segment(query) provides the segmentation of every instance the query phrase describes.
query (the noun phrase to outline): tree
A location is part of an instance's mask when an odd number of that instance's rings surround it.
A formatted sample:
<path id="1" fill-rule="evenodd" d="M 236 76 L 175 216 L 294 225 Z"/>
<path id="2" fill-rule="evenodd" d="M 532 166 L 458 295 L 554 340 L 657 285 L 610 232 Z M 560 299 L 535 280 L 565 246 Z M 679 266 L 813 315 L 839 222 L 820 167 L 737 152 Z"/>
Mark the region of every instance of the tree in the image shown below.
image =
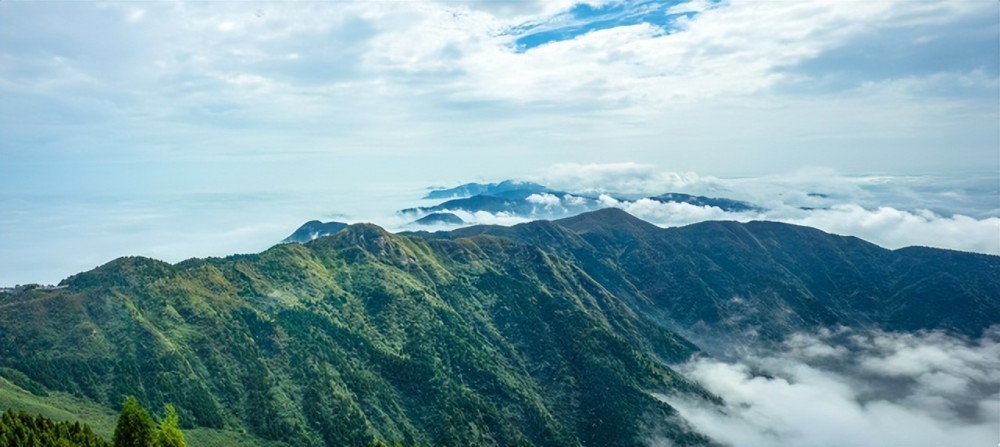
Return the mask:
<path id="1" fill-rule="evenodd" d="M 138 402 L 134 396 L 128 396 L 124 403 L 118 419 L 113 438 L 113 443 L 114 447 L 148 447 L 152 444 L 155 427 L 153 420 L 149 414 Z"/>
<path id="2" fill-rule="evenodd" d="M 154 436 L 154 447 L 186 447 L 186 440 L 179 426 L 179 420 L 176 412 L 174 408 L 170 403 L 165 406 L 166 414 Z"/>

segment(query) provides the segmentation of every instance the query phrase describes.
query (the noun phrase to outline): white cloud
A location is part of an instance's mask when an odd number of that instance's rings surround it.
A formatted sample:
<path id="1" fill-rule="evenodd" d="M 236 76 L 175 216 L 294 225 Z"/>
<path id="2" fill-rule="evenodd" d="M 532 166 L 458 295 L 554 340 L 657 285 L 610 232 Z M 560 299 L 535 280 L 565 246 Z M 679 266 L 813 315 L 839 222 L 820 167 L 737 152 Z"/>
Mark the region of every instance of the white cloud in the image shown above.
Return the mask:
<path id="1" fill-rule="evenodd" d="M 995 330 L 981 340 L 973 343 L 938 333 L 904 334 L 876 332 L 856 334 L 796 335 L 790 344 L 768 350 L 757 350 L 733 363 L 700 358 L 682 367 L 687 374 L 727 401 L 725 408 L 673 397 L 660 396 L 680 411 L 681 415 L 701 431 L 726 444 L 744 446 L 800 445 L 847 446 L 883 446 L 992 445 L 997 442 L 996 422 L 1000 416 L 1000 401 L 996 393 L 1000 380 L 994 373 L 1000 364 L 1000 341 Z M 934 359 L 893 362 L 892 357 L 906 357 L 916 351 L 933 354 Z M 865 365 L 888 359 L 896 365 L 891 368 L 871 370 Z M 814 352 L 836 352 L 837 361 L 829 362 L 826 356 L 815 357 Z"/>
<path id="2" fill-rule="evenodd" d="M 727 212 L 717 207 L 692 205 L 688 203 L 672 202 L 665 203 L 645 198 L 633 201 L 620 201 L 603 194 L 600 198 L 602 206 L 620 208 L 635 216 L 660 226 L 667 227 L 681 226 L 709 220 L 733 220 L 746 221 L 761 216 L 757 213 L 733 213 Z"/>
<path id="3" fill-rule="evenodd" d="M 919 52 L 931 41 L 964 54 L 992 54 L 996 25 L 977 17 L 996 17 L 996 2 L 905 1 L 863 2 L 722 2 L 667 30 L 645 23 L 605 29 L 518 52 L 513 47 L 519 24 L 556 25 L 578 1 L 518 2 L 312 2 L 293 5 L 225 2 L 113 3 L 67 2 L 56 5 L 0 1 L 0 155 L 9 169 L 0 178 L 0 190 L 22 199 L 41 189 L 65 202 L 92 203 L 94 198 L 127 190 L 142 198 L 188 188 L 203 191 L 218 187 L 223 176 L 252 193 L 265 186 L 295 184 L 303 194 L 334 188 L 355 197 L 390 181 L 437 184 L 450 179 L 528 177 L 534 167 L 574 160 L 540 176 L 591 194 L 611 192 L 658 194 L 672 190 L 743 199 L 784 212 L 767 217 L 792 221 L 809 217 L 794 208 L 856 204 L 871 213 L 885 206 L 913 216 L 880 212 L 879 222 L 856 228 L 847 219 L 859 210 L 834 210 L 823 216 L 831 232 L 857 232 L 887 245 L 920 242 L 939 231 L 946 232 L 944 246 L 981 250 L 1000 204 L 989 205 L 961 190 L 938 191 L 932 198 L 920 190 L 889 204 L 870 187 L 834 181 L 822 189 L 829 201 L 758 179 L 760 175 L 811 166 L 828 166 L 850 172 L 904 172 L 919 169 L 946 174 L 999 163 L 996 59 L 972 57 L 973 68 Z M 666 223 L 718 217 L 713 211 L 649 205 L 641 211 Z M 866 57 L 808 71 L 795 68 L 839 51 Z M 77 174 L 81 165 L 102 164 L 108 174 L 94 181 Z M 16 228 L 44 228 L 45 212 L 21 218 Z M 872 73 L 870 60 L 884 60 L 894 68 L 891 76 Z M 899 49 L 914 53 L 919 67 L 894 61 Z M 119 254 L 93 245 L 71 256 Z M 136 238 L 121 254 L 144 252 L 143 238 Z M 922 201 L 939 217 L 922 217 L 913 200 Z M 758 177 L 744 182 L 711 178 L 707 174 Z M 19 282 L 16 261 L 0 269 Z M 7 240 L 31 238 L 32 232 L 3 233 Z M 968 226 L 973 239 L 952 244 Z M 839 70 L 864 72 L 845 82 Z M 888 42 L 871 53 L 863 42 Z M 921 239 L 906 238 L 910 227 L 920 229 Z M 967 46 L 971 34 L 989 42 Z M 188 175 L 193 164 L 210 175 Z M 615 160 L 636 160 L 636 164 L 602 165 Z M 148 189 L 135 187 L 135 179 L 150 180 Z M 4 258 L 18 260 L 24 253 L 7 251 Z M 702 10 L 696 1 L 677 6 Z"/>
<path id="4" fill-rule="evenodd" d="M 701 12 L 708 9 L 713 5 L 705 0 L 693 0 L 686 2 L 677 4 L 667 9 L 666 14 L 679 14 L 689 12 Z"/>
<path id="5" fill-rule="evenodd" d="M 563 202 L 570 206 L 584 206 L 588 203 L 588 199 L 580 196 L 575 196 L 571 194 L 567 194 L 562 197 Z"/>
<path id="6" fill-rule="evenodd" d="M 436 212 L 453 214 L 463 220 L 463 226 L 476 225 L 493 225 L 510 226 L 531 221 L 533 217 L 517 215 L 505 212 L 492 213 L 485 211 L 470 212 L 466 210 L 457 209 L 455 210 L 447 209 Z M 390 218 L 384 216 L 372 220 L 390 231 L 411 231 L 415 230 L 438 231 L 453 230 L 457 226 L 449 224 L 443 224 L 423 225 L 416 227 L 409 225 L 420 216 L 398 214 Z"/>
<path id="7" fill-rule="evenodd" d="M 463 211 L 454 211 L 457 215 L 467 222 L 486 225 L 498 225 L 509 226 L 530 221 L 532 219 L 521 216 L 513 215 L 509 213 L 492 213 L 481 211 L 470 213 Z"/>
<path id="8" fill-rule="evenodd" d="M 555 189 L 563 189 L 580 193 L 588 193 L 657 194 L 679 190 L 699 181 L 700 177 L 694 173 L 665 172 L 654 165 L 628 162 L 618 163 L 560 163 L 547 168 L 536 180 Z"/>
<path id="9" fill-rule="evenodd" d="M 719 208 L 645 199 L 621 201 L 607 194 L 599 196 L 599 207 L 616 207 L 663 227 L 679 226 L 708 220 L 768 220 L 814 227 L 831 233 L 858 237 L 890 249 L 919 245 L 1000 255 L 1000 216 L 996 216 L 995 176 L 949 179 L 934 177 L 906 177 L 887 175 L 845 176 L 829 169 L 807 169 L 784 175 L 737 178 L 722 178 L 664 171 L 654 166 L 631 163 L 560 164 L 550 167 L 537 180 L 568 191 L 601 192 L 611 191 L 649 197 L 667 192 L 680 192 L 706 196 L 743 200 L 763 208 L 759 211 L 728 212 Z M 938 208 L 938 212 L 927 210 L 928 206 Z"/>
<path id="10" fill-rule="evenodd" d="M 562 201 L 559 197 L 548 193 L 538 193 L 529 195 L 526 199 L 529 203 L 540 205 L 547 209 L 555 207 L 561 205 Z"/>
<path id="11" fill-rule="evenodd" d="M 994 217 L 979 219 L 961 215 L 943 217 L 927 210 L 904 211 L 889 207 L 880 207 L 873 210 L 864 208 L 855 204 L 841 204 L 828 209 L 810 211 L 804 218 L 780 218 L 775 220 L 815 227 L 831 233 L 856 236 L 871 241 L 888 248 L 898 248 L 914 245 L 930 246 L 985 253 L 1000 254 L 1000 218 Z"/>
<path id="12" fill-rule="evenodd" d="M 421 8 L 424 19 L 385 33 L 383 43 L 378 45 L 381 63 L 409 71 L 440 71 L 444 62 L 437 57 L 442 48 L 452 46 L 462 57 L 451 64 L 467 76 L 458 84 L 466 94 L 482 98 L 498 98 L 523 101 L 590 99 L 605 102 L 628 100 L 657 104 L 732 94 L 745 94 L 767 89 L 788 78 L 781 70 L 818 55 L 874 29 L 934 24 L 984 12 L 986 6 L 963 3 L 928 2 L 918 5 L 901 1 L 854 3 L 824 2 L 754 2 L 734 1 L 712 9 L 696 1 L 674 7 L 702 11 L 672 33 L 665 33 L 657 26 L 642 24 L 596 30 L 569 40 L 551 42 L 518 54 L 508 51 L 511 36 L 496 32 L 511 24 L 488 14 L 456 8 L 440 12 L 434 8 Z"/>

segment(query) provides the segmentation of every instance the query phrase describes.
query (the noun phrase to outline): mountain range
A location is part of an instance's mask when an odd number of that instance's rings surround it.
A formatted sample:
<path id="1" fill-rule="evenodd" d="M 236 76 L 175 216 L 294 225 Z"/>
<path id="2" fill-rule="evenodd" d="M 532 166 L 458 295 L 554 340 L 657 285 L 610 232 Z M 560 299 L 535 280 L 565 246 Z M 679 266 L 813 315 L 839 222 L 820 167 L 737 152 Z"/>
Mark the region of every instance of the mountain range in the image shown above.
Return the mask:
<path id="1" fill-rule="evenodd" d="M 435 188 L 429 191 L 424 197 L 424 199 L 432 200 L 439 199 L 454 199 L 465 198 L 480 195 L 496 195 L 515 190 L 523 190 L 535 192 L 544 192 L 549 189 L 537 183 L 511 180 L 505 180 L 497 183 L 468 183 L 451 188 Z"/>
<path id="2" fill-rule="evenodd" d="M 362 445 L 375 441 L 413 445 L 646 445 L 656 438 L 678 445 L 713 445 L 657 395 L 673 395 L 717 406 L 725 401 L 671 366 L 697 356 L 721 355 L 740 344 L 776 342 L 796 332 L 835 327 L 896 331 L 938 330 L 973 338 L 1000 321 L 1000 257 L 918 247 L 888 250 L 853 237 L 835 236 L 812 228 L 769 222 L 707 222 L 663 230 L 613 207 L 554 221 L 535 221 L 510 227 L 472 226 L 445 232 L 390 233 L 372 224 L 312 226 L 304 243 L 279 244 L 259 254 L 188 260 L 174 265 L 142 257 L 127 257 L 67 278 L 57 288 L 25 287 L 0 293 L 0 401 L 39 408 L 73 404 L 112 412 L 125 395 L 134 395 L 150 409 L 173 403 L 184 426 L 263 445 Z"/>
<path id="3" fill-rule="evenodd" d="M 399 214 L 418 219 L 423 216 L 442 213 L 461 212 L 472 214 L 482 212 L 534 219 L 549 219 L 569 217 L 582 213 L 608 207 L 608 200 L 627 204 L 642 200 L 664 203 L 681 203 L 701 207 L 714 207 L 727 212 L 751 212 L 764 210 L 758 206 L 739 200 L 709 197 L 673 192 L 650 197 L 632 196 L 611 193 L 605 194 L 575 193 L 557 190 L 535 183 L 508 180 L 498 183 L 468 183 L 453 188 L 432 190 L 425 196 L 425 200 L 445 200 L 435 205 L 400 209 Z"/>

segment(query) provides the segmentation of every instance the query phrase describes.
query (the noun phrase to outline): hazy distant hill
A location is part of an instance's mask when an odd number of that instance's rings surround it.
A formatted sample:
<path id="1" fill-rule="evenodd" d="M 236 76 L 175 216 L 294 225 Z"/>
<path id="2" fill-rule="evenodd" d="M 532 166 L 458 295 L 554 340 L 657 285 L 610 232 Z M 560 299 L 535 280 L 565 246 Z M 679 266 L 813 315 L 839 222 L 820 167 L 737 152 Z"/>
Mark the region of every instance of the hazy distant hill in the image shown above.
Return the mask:
<path id="1" fill-rule="evenodd" d="M 282 241 L 285 243 L 305 243 L 320 237 L 327 236 L 334 234 L 347 227 L 349 224 L 338 222 L 322 222 L 314 220 L 305 223 Z"/>
<path id="2" fill-rule="evenodd" d="M 305 244 L 281 244 L 259 254 L 186 261 L 175 265 L 138 257 L 122 258 L 63 281 L 64 288 L 0 293 L 0 376 L 43 393 L 62 391 L 110 408 L 132 393 L 150 408 L 172 401 L 185 424 L 251 434 L 290 445 L 362 445 L 374 439 L 424 445 L 644 445 L 652 438 L 670 439 L 676 446 L 708 443 L 651 393 L 679 393 L 709 402 L 718 400 L 669 368 L 699 350 L 688 338 L 712 345 L 752 336 L 777 339 L 799 329 L 835 325 L 906 330 L 940 328 L 972 337 L 1000 318 L 1000 261 L 998 257 L 923 248 L 887 250 L 855 238 L 830 235 L 811 228 L 766 222 L 707 222 L 674 229 L 661 229 L 613 208 L 552 222 L 538 221 L 511 227 L 474 226 L 449 232 L 392 234 L 370 224 L 351 225 Z"/>
<path id="3" fill-rule="evenodd" d="M 535 183 L 510 180 L 506 180 L 498 183 L 468 183 L 452 188 L 440 188 L 431 190 L 425 195 L 424 199 L 453 199 L 470 197 L 482 194 L 489 195 L 496 195 L 513 190 L 525 190 L 535 192 L 547 191 L 546 187 Z"/>
<path id="4" fill-rule="evenodd" d="M 465 223 L 460 217 L 452 213 L 431 213 L 411 223 L 417 225 L 461 225 Z"/>
<path id="5" fill-rule="evenodd" d="M 398 211 L 402 214 L 416 216 L 453 211 L 462 211 L 470 213 L 485 212 L 496 214 L 500 213 L 534 219 L 553 219 L 573 216 L 582 213 L 605 208 L 609 205 L 597 195 L 574 193 L 556 190 L 534 183 L 507 180 L 503 182 L 486 184 L 470 183 L 449 189 L 439 189 L 431 191 L 424 199 L 446 199 L 437 205 L 408 208 Z M 709 197 L 679 193 L 667 193 L 656 196 L 643 198 L 638 196 L 626 198 L 618 194 L 607 194 L 615 200 L 626 204 L 640 200 L 649 200 L 662 203 L 682 203 L 700 207 L 715 207 L 727 212 L 743 212 L 762 211 L 763 209 L 755 205 L 734 199 Z"/>
<path id="6" fill-rule="evenodd" d="M 649 199 L 664 203 L 668 203 L 672 202 L 679 203 L 686 203 L 697 206 L 702 206 L 715 207 L 727 212 L 737 212 L 758 211 L 762 209 L 749 203 L 742 201 L 724 198 L 716 198 L 678 193 L 666 193 Z"/>

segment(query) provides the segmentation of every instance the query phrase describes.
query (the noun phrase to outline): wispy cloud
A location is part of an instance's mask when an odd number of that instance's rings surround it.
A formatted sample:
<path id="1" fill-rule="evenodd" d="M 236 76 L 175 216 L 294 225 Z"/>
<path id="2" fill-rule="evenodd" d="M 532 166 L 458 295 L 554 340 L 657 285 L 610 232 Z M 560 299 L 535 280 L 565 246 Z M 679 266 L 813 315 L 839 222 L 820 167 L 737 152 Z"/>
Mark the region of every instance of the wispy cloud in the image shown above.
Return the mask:
<path id="1" fill-rule="evenodd" d="M 731 191 L 766 191 L 732 181 L 716 182 L 708 175 L 759 178 L 816 165 L 845 172 L 930 173 L 946 176 L 1000 164 L 997 37 L 996 2 L 909 1 L 851 2 L 615 2 L 563 0 L 511 2 L 318 2 L 293 5 L 220 2 L 108 3 L 0 2 L 0 165 L 0 188 L 18 201 L 49 193 L 68 203 L 94 203 L 125 190 L 141 199 L 224 189 L 249 194 L 278 189 L 304 194 L 336 190 L 353 199 L 385 184 L 425 185 L 473 179 L 528 178 L 538 167 L 574 161 L 543 176 L 593 193 L 704 188 L 713 197 Z M 933 203 L 916 190 L 926 208 L 948 220 L 954 212 L 980 220 L 996 216 L 959 189 L 953 200 L 939 187 Z M 851 200 L 789 199 L 788 192 L 777 203 L 823 207 L 852 203 L 872 211 L 883 205 L 920 217 L 911 199 L 890 203 L 862 199 L 875 188 L 859 187 Z M 518 38 L 560 29 L 561 35 L 519 48 Z M 43 217 L 25 216 L 15 226 L 45 229 Z M 751 198 L 765 207 L 776 199 L 766 195 Z M 606 166 L 616 160 L 634 160 L 636 165 Z M 2 234 L 6 240 L 30 237 L 17 232 Z M 125 251 L 143 252 L 141 244 Z"/>
<path id="2" fill-rule="evenodd" d="M 395 155 L 424 151 L 470 161 L 459 147 L 506 148 L 520 154 L 554 151 L 542 163 L 564 160 L 567 145 L 584 161 L 605 161 L 607 150 L 624 146 L 631 158 L 663 164 L 672 161 L 703 173 L 712 162 L 731 172 L 737 162 L 760 171 L 763 165 L 842 164 L 855 153 L 827 158 L 821 151 L 862 147 L 870 154 L 863 162 L 883 166 L 940 156 L 942 143 L 964 154 L 947 160 L 992 156 L 996 141 L 994 96 L 997 89 L 996 52 L 962 50 L 995 42 L 996 25 L 976 18 L 991 17 L 997 6 L 988 2 L 779 2 L 755 3 L 736 1 L 707 5 L 700 2 L 524 2 L 508 8 L 487 3 L 318 3 L 293 7 L 224 3 L 98 4 L 62 4 L 59 15 L 31 3 L 5 3 L 0 8 L 9 26 L 0 32 L 0 94 L 4 94 L 4 155 L 35 160 L 39 154 L 121 158 L 220 155 L 251 156 L 280 148 L 336 154 L 358 146 Z M 518 52 L 513 49 L 519 23 L 564 23 L 568 16 L 581 32 Z M 903 51 L 908 62 L 892 66 L 896 71 L 878 70 L 875 63 Z M 679 11 L 699 11 L 676 20 L 667 33 L 656 20 Z M 877 41 L 869 59 L 855 57 L 860 44 Z M 837 98 L 813 87 L 835 82 Z"/>

